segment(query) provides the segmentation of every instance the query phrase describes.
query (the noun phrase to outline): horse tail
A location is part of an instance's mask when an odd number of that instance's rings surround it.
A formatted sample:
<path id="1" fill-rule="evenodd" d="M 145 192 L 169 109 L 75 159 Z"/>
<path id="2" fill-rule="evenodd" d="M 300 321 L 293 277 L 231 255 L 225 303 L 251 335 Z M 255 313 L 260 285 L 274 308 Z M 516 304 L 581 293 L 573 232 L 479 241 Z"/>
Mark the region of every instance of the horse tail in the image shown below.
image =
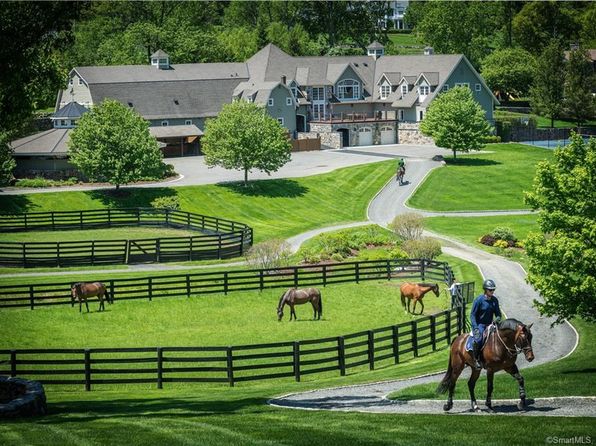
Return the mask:
<path id="1" fill-rule="evenodd" d="M 451 348 L 450 350 L 448 368 L 445 375 L 438 386 L 436 390 L 437 394 L 444 394 L 451 387 L 452 383 L 452 376 L 453 368 L 452 363 Z"/>
<path id="2" fill-rule="evenodd" d="M 406 301 L 405 296 L 403 292 L 401 292 L 401 302 L 403 307 L 406 308 Z"/>

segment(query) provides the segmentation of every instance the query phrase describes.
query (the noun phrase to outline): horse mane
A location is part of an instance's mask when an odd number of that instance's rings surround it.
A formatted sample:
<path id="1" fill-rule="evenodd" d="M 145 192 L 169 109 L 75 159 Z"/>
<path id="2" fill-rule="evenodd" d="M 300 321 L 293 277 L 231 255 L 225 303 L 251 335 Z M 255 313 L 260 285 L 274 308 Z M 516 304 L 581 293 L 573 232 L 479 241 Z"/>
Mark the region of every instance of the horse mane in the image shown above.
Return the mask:
<path id="1" fill-rule="evenodd" d="M 512 318 L 509 318 L 502 321 L 498 324 L 498 328 L 502 330 L 508 330 L 515 331 L 519 325 L 524 325 L 523 323 L 516 319 Z"/>
<path id="2" fill-rule="evenodd" d="M 417 283 L 417 285 L 421 287 L 426 287 L 433 288 L 438 285 L 435 283 Z"/>
<path id="3" fill-rule="evenodd" d="M 293 288 L 291 288 L 283 292 L 280 298 L 278 303 L 278 307 L 276 308 L 280 309 L 283 301 L 287 293 L 293 290 Z"/>

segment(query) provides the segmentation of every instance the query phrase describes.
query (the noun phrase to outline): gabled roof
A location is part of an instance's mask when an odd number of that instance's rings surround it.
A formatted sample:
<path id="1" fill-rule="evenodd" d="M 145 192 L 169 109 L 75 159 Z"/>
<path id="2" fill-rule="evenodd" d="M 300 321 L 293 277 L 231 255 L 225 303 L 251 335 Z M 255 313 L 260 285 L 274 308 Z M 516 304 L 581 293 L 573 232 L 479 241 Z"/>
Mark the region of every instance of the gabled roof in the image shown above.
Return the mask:
<path id="1" fill-rule="evenodd" d="M 369 49 L 384 49 L 384 46 L 380 43 L 377 41 L 375 41 L 366 47 L 367 51 Z"/>
<path id="2" fill-rule="evenodd" d="M 169 58 L 169 55 L 162 50 L 160 49 L 151 55 L 151 58 Z"/>
<path id="3" fill-rule="evenodd" d="M 385 78 L 391 85 L 395 85 L 400 83 L 402 76 L 400 72 L 384 72 L 386 73 L 382 73 L 377 82 L 377 85 L 381 84 L 382 80 Z"/>
<path id="4" fill-rule="evenodd" d="M 52 115 L 52 119 L 58 119 L 69 118 L 67 119 L 79 118 L 85 113 L 89 111 L 87 108 L 80 104 L 75 101 L 71 101 L 59 110 Z"/>
<path id="5" fill-rule="evenodd" d="M 419 84 L 420 78 L 424 78 L 430 86 L 434 86 L 438 85 L 439 81 L 439 73 L 435 72 L 422 72 L 418 77 L 415 82 L 415 84 Z"/>
<path id="6" fill-rule="evenodd" d="M 399 99 L 392 103 L 392 106 L 398 108 L 409 108 L 413 106 L 418 98 L 418 94 L 416 90 L 415 89 L 410 91 L 405 95 L 405 96 L 400 99 Z"/>

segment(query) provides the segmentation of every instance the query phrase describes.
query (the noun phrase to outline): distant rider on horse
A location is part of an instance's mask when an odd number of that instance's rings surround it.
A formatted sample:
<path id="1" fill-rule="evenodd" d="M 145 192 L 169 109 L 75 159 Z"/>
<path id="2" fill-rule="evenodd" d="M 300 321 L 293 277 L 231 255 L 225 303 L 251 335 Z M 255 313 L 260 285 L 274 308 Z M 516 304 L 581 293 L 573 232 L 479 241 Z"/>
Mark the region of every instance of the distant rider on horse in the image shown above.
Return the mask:
<path id="1" fill-rule="evenodd" d="M 402 184 L 403 179 L 405 175 L 405 162 L 403 158 L 400 158 L 398 162 L 396 174 L 396 180 L 399 181 L 400 185 Z"/>
<path id="2" fill-rule="evenodd" d="M 496 316 L 496 323 L 500 322 L 501 318 L 501 313 L 498 300 L 494 295 L 496 287 L 495 283 L 492 279 L 488 279 L 483 282 L 484 293 L 478 296 L 473 302 L 470 316 L 474 339 L 473 344 L 473 355 L 476 369 L 481 369 L 480 357 L 482 344 L 484 330 L 493 322 L 493 317 Z"/>

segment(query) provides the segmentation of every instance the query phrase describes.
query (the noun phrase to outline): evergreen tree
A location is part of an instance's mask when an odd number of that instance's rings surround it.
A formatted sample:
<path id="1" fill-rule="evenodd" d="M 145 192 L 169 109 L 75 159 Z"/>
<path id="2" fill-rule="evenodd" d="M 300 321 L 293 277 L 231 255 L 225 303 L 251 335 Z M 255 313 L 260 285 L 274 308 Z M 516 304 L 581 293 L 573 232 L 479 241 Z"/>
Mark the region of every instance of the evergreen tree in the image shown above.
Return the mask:
<path id="1" fill-rule="evenodd" d="M 535 73 L 533 86 L 530 91 L 530 100 L 532 108 L 536 113 L 551 118 L 551 127 L 554 127 L 554 120 L 559 117 L 563 109 L 563 105 L 565 74 L 565 64 L 563 51 L 558 41 L 553 39 L 545 48 L 543 52 L 538 59 Z"/>
<path id="2" fill-rule="evenodd" d="M 9 144 L 9 135 L 5 132 L 0 132 L 0 186 L 6 186 L 10 184 L 13 179 L 13 171 L 16 167 L 16 163 L 13 157 L 13 151 Z"/>
<path id="3" fill-rule="evenodd" d="M 592 67 L 592 63 L 587 52 L 587 51 L 577 49 L 570 52 L 565 74 L 564 99 L 564 105 L 566 116 L 575 120 L 578 126 L 583 122 L 592 118 L 596 115 L 596 99 L 592 93 L 595 87 L 596 75 Z"/>

